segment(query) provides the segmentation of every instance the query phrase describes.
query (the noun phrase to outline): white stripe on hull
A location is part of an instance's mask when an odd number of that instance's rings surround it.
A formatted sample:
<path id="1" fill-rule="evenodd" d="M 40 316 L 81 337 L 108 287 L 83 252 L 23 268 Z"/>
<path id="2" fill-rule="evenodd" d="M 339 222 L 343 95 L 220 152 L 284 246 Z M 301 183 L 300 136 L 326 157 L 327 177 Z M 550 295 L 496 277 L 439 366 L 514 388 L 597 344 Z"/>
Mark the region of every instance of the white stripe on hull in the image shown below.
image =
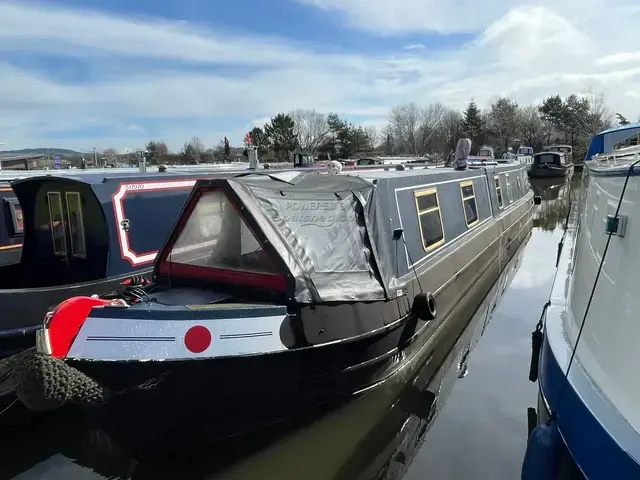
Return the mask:
<path id="1" fill-rule="evenodd" d="M 152 360 L 156 361 L 210 358 L 271 353 L 287 350 L 286 346 L 280 340 L 280 327 L 286 316 L 273 316 L 248 318 L 182 321 L 170 320 L 146 320 L 88 317 L 72 345 L 67 358 L 74 359 L 113 361 L 135 360 L 139 361 Z M 188 350 L 184 342 L 186 331 L 195 326 L 205 326 L 211 333 L 211 343 L 207 349 L 200 353 L 194 353 Z"/>

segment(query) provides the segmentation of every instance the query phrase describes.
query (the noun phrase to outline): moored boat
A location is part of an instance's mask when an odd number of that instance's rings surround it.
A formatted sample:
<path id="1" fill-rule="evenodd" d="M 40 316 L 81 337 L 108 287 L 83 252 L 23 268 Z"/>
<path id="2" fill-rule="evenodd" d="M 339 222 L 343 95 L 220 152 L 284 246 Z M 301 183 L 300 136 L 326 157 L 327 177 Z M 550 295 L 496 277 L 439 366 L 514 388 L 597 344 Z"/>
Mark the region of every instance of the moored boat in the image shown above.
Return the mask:
<path id="1" fill-rule="evenodd" d="M 398 171 L 356 171 L 332 176 L 305 171 L 242 175 L 197 182 L 172 232 L 155 260 L 154 284 L 96 298 L 76 297 L 63 302 L 47 316 L 38 337 L 37 352 L 15 364 L 18 396 L 33 409 L 55 408 L 68 401 L 84 404 L 89 415 L 116 441 L 132 451 L 168 450 L 260 429 L 324 404 L 340 402 L 364 392 L 399 370 L 447 320 L 456 307 L 469 302 L 478 304 L 531 229 L 534 200 L 521 164 L 460 171 L 439 168 Z M 52 391 L 49 373 L 58 378 Z"/>
<path id="2" fill-rule="evenodd" d="M 522 164 L 530 166 L 533 162 L 534 152 L 532 147 L 524 146 L 521 145 L 518 149 L 516 155 L 516 159 Z"/>
<path id="3" fill-rule="evenodd" d="M 150 276 L 157 251 L 161 247 L 197 178 L 227 175 L 231 173 L 205 169 L 192 173 L 139 173 L 132 169 L 130 174 L 105 174 L 34 176 L 15 180 L 5 192 L 12 196 L 2 199 L 7 231 L 20 233 L 8 239 L 16 244 L 21 237 L 22 248 L 12 248 L 19 251 L 18 262 L 5 261 L 0 268 L 0 300 L 3 310 L 0 326 L 0 357 L 8 356 L 34 345 L 33 333 L 41 327 L 43 313 L 70 295 L 104 293 L 114 289 L 131 280 L 145 282 Z"/>
<path id="4" fill-rule="evenodd" d="M 551 178 L 568 177 L 572 175 L 574 167 L 572 163 L 567 158 L 564 153 L 549 151 L 535 153 L 533 161 L 528 171 L 529 178 Z"/>
<path id="5" fill-rule="evenodd" d="M 586 185 L 581 201 L 575 206 L 559 261 L 557 275 L 550 298 L 534 336 L 531 381 L 538 381 L 539 391 L 537 409 L 530 411 L 531 433 L 523 467 L 522 479 L 563 478 L 616 478 L 623 479 L 640 478 L 640 410 L 637 403 L 640 393 L 635 379 L 638 356 L 636 341 L 640 332 L 637 320 L 640 301 L 634 290 L 639 264 L 636 243 L 640 234 L 636 204 L 640 199 L 640 147 L 630 147 L 626 152 L 616 151 L 585 163 L 584 181 Z"/>

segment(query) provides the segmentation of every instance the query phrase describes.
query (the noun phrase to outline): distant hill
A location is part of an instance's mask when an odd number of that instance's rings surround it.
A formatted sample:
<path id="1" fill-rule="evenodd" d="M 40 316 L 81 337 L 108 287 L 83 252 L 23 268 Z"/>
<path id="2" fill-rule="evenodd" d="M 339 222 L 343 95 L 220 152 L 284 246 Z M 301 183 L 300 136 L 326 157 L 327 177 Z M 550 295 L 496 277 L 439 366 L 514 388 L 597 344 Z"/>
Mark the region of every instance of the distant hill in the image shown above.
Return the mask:
<path id="1" fill-rule="evenodd" d="M 51 156 L 55 155 L 68 156 L 80 156 L 82 152 L 79 152 L 67 149 L 55 148 L 28 148 L 30 149 L 8 150 L 4 150 L 0 151 L 0 155 L 5 155 L 10 156 L 17 155 L 35 155 L 42 154 L 46 155 L 48 152 Z"/>

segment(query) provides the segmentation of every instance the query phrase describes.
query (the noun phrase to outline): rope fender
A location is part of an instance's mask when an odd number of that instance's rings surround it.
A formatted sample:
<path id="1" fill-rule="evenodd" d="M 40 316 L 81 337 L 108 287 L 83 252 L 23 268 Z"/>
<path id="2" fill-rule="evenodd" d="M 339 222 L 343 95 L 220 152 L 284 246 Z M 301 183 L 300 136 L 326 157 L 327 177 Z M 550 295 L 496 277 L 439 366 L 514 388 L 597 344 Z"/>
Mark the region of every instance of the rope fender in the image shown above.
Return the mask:
<path id="1" fill-rule="evenodd" d="M 49 411 L 58 409 L 68 403 L 91 405 L 102 403 L 107 399 L 107 390 L 88 376 L 57 358 L 30 350 L 12 359 L 13 379 L 16 394 L 20 400 L 27 408 L 37 411 Z"/>

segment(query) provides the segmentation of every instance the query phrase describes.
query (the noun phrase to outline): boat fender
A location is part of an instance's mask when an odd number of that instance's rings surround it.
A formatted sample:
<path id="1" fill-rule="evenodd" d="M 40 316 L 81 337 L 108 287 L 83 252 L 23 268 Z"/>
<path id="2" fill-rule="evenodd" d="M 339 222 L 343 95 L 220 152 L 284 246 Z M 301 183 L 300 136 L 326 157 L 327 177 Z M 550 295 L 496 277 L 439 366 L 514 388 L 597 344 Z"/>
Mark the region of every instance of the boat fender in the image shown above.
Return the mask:
<path id="1" fill-rule="evenodd" d="M 55 410 L 69 403 L 92 405 L 104 402 L 108 397 L 108 392 L 95 381 L 83 373 L 61 360 L 42 353 L 37 352 L 32 349 L 27 351 L 12 358 L 11 363 L 15 392 L 18 398 L 28 409 L 41 412 Z"/>
<path id="2" fill-rule="evenodd" d="M 557 468 L 562 442 L 555 419 L 551 419 L 545 424 L 539 425 L 534 429 L 529 438 L 522 466 L 521 476 L 521 480 L 546 480 L 556 478 Z"/>
<path id="3" fill-rule="evenodd" d="M 425 293 L 421 292 L 416 295 L 413 302 L 412 309 L 412 313 L 422 320 L 427 321 L 435 319 L 437 315 L 436 302 L 433 294 L 429 293 Z"/>
<path id="4" fill-rule="evenodd" d="M 543 332 L 537 329 L 532 332 L 532 337 L 531 341 L 532 345 L 532 351 L 531 355 L 530 364 L 529 380 L 535 383 L 538 379 L 538 370 L 540 354 L 542 346 L 543 340 Z"/>
<path id="5" fill-rule="evenodd" d="M 83 296 L 78 296 L 67 299 L 58 305 L 47 317 L 44 325 L 47 329 L 51 355 L 56 358 L 64 358 L 68 353 L 77 335 L 89 314 L 94 307 L 109 305 L 112 301 L 103 299 Z"/>
<path id="6" fill-rule="evenodd" d="M 547 310 L 551 305 L 551 301 L 547 301 L 543 307 L 541 315 L 535 329 L 532 333 L 532 347 L 530 365 L 529 380 L 535 383 L 538 379 L 538 373 L 539 363 L 544 337 L 543 331 L 544 325 L 544 320 Z"/>
<path id="7" fill-rule="evenodd" d="M 542 200 L 541 196 L 536 196 L 538 195 L 534 196 L 534 204 L 536 205 L 540 205 L 542 201 Z"/>

